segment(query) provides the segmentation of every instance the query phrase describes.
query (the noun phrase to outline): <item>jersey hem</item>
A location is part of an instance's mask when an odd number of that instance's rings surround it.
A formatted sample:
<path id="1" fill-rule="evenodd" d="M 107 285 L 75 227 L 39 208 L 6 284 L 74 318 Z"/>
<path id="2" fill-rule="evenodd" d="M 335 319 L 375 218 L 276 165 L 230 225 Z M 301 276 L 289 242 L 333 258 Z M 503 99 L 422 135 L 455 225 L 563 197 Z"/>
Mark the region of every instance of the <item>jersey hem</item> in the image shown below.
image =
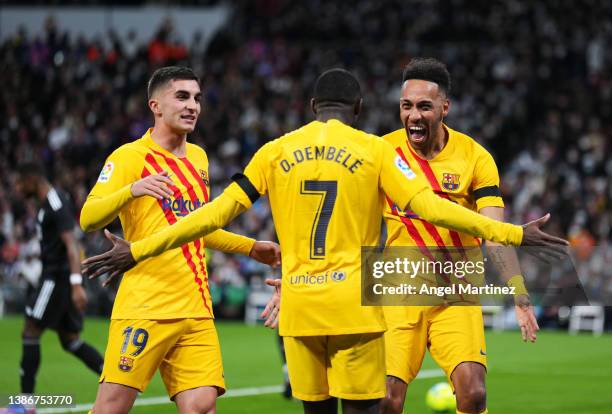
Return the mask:
<path id="1" fill-rule="evenodd" d="M 110 319 L 113 320 L 132 320 L 136 319 L 145 320 L 159 320 L 182 319 L 215 319 L 213 315 L 191 314 L 178 314 L 146 315 L 139 315 L 121 314 L 119 315 L 112 315 Z"/>

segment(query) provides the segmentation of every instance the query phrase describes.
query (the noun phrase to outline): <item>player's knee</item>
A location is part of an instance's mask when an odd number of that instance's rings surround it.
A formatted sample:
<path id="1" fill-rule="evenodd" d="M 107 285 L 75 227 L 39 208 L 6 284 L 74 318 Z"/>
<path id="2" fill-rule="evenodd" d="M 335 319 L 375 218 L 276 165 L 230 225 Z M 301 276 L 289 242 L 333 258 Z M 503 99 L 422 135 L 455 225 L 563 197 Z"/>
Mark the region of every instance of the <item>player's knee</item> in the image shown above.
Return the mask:
<path id="1" fill-rule="evenodd" d="M 22 338 L 25 339 L 37 339 L 41 337 L 42 331 L 34 322 L 29 319 L 26 319 L 22 333 Z"/>
<path id="2" fill-rule="evenodd" d="M 470 390 L 469 397 L 473 405 L 479 409 L 484 409 L 486 405 L 486 390 L 484 385 L 479 385 L 474 387 Z"/>
<path id="3" fill-rule="evenodd" d="M 216 412 L 216 404 L 215 399 L 202 398 L 204 399 L 195 399 L 191 400 L 188 404 L 184 405 L 181 410 L 180 409 L 181 414 L 212 414 Z"/>
<path id="4" fill-rule="evenodd" d="M 218 390 L 213 387 L 202 387 L 193 389 L 178 393 L 175 397 L 175 401 L 180 414 L 214 414 L 216 411 L 216 399 L 218 395 Z"/>
<path id="5" fill-rule="evenodd" d="M 127 414 L 131 408 L 132 404 L 129 399 L 125 398 L 121 395 L 108 395 L 99 395 L 92 410 L 93 414 Z"/>
<path id="6" fill-rule="evenodd" d="M 474 384 L 461 391 L 456 394 L 457 398 L 457 402 L 458 406 L 464 407 L 468 407 L 471 411 L 475 412 L 479 412 L 483 411 L 486 407 L 486 387 L 482 384 Z"/>
<path id="7" fill-rule="evenodd" d="M 381 408 L 382 406 L 381 412 L 384 414 L 402 414 L 403 412 L 404 400 L 401 396 L 393 395 L 391 396 L 386 396 L 381 403 Z"/>
<path id="8" fill-rule="evenodd" d="M 130 411 L 137 396 L 138 390 L 118 384 L 104 382 L 100 384 L 93 410 L 93 414 L 126 414 Z"/>
<path id="9" fill-rule="evenodd" d="M 64 351 L 68 352 L 73 353 L 81 346 L 82 342 L 79 337 L 73 338 L 75 337 L 60 336 L 59 339 L 60 339 L 60 343 Z"/>

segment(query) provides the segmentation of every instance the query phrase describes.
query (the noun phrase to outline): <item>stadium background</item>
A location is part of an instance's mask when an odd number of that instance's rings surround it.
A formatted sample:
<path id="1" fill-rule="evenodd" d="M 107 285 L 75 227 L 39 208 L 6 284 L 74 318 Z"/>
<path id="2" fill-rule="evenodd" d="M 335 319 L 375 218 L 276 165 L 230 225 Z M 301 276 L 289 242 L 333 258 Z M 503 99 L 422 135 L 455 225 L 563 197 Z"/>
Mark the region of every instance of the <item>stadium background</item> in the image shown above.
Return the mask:
<path id="1" fill-rule="evenodd" d="M 612 10 L 606 0 L 561 1 L 557 2 L 439 0 L 435 1 L 242 1 L 230 2 L 204 1 L 158 2 L 37 1 L 6 3 L 0 7 L 0 85 L 0 283 L 5 313 L 17 315 L 0 320 L 2 352 L 18 361 L 20 318 L 28 276 L 37 270 L 36 206 L 13 193 L 15 164 L 32 160 L 43 161 L 54 184 L 70 192 L 79 210 L 107 155 L 118 146 L 142 134 L 152 121 L 145 100 L 147 78 L 155 68 L 171 64 L 191 65 L 202 78 L 205 105 L 196 130 L 189 139 L 208 151 L 213 195 L 219 192 L 232 174 L 240 170 L 260 145 L 311 120 L 308 102 L 314 79 L 322 70 L 339 65 L 356 73 L 364 90 L 364 111 L 358 127 L 380 135 L 399 128 L 397 104 L 402 68 L 414 56 L 435 56 L 447 64 L 453 79 L 449 125 L 478 139 L 493 155 L 499 166 L 509 222 L 525 222 L 550 211 L 553 217 L 546 229 L 568 238 L 577 250 L 577 267 L 589 276 L 583 285 L 591 299 L 612 295 L 611 197 L 612 74 Z M 555 308 L 538 309 L 541 326 L 549 328 L 534 347 L 520 344 L 518 332 L 491 333 L 488 338 L 491 355 L 489 398 L 491 408 L 509 398 L 503 394 L 526 382 L 528 387 L 510 401 L 538 406 L 540 412 L 607 413 L 612 405 L 611 335 L 567 337 L 567 313 Z M 219 325 L 230 386 L 243 387 L 280 384 L 282 379 L 273 333 L 234 322 Z M 218 318 L 242 320 L 247 294 L 259 289 L 269 270 L 246 259 L 212 253 L 209 262 Z M 127 6 L 164 14 L 155 24 L 115 28 L 109 19 L 102 33 L 72 30 L 70 21 L 61 24 L 66 6 L 107 12 Z M 73 369 L 79 403 L 93 400 L 96 379 L 52 344 L 44 345 L 39 392 L 63 390 L 51 379 Z M 113 291 L 92 282 L 87 284 L 90 300 L 86 333 L 103 350 Z M 230 227 L 233 231 L 262 239 L 275 239 L 266 201 L 259 203 Z M 189 33 L 178 17 L 183 7 L 196 7 L 198 11 L 221 10 L 214 22 Z M 17 362 L 1 362 L 0 393 L 17 392 Z M 80 236 L 86 256 L 106 248 L 100 232 Z M 259 397 L 242 397 L 220 412 L 248 412 Z M 443 378 L 431 378 L 411 387 L 409 403 L 421 404 L 425 386 Z M 501 378 L 494 375 L 524 362 L 535 378 L 523 379 L 519 370 Z M 55 9 L 40 24 L 27 26 L 27 12 Z M 281 407 L 255 408 L 250 412 L 291 412 L 299 406 L 278 399 Z M 234 341 L 248 343 L 247 334 L 259 346 L 237 350 Z M 548 393 L 545 381 L 556 381 L 563 393 Z M 580 392 L 570 371 L 591 387 Z M 146 395 L 163 396 L 159 380 Z M 172 412 L 171 406 L 160 406 L 147 412 Z M 511 412 L 536 412 L 532 405 L 515 409 Z M 592 399 L 596 402 L 584 408 L 584 402 Z M 509 412 L 502 403 L 497 412 Z M 528 391 L 535 387 L 537 399 Z M 610 308 L 606 308 L 610 329 Z"/>

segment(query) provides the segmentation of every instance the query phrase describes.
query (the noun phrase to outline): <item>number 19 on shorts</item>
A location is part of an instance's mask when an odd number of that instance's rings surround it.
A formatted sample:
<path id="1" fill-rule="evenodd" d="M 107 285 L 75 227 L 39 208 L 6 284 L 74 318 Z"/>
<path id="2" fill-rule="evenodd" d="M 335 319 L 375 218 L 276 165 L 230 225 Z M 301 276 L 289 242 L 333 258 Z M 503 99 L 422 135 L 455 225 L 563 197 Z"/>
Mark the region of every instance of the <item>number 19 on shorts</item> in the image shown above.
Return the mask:
<path id="1" fill-rule="evenodd" d="M 132 326 L 125 328 L 122 334 L 123 338 L 123 341 L 121 350 L 121 354 L 125 354 L 127 352 L 129 344 L 131 343 L 135 349 L 129 354 L 132 356 L 137 356 L 141 354 L 144 350 L 147 344 L 149 336 L 148 332 L 145 329 L 139 328 L 135 330 Z"/>

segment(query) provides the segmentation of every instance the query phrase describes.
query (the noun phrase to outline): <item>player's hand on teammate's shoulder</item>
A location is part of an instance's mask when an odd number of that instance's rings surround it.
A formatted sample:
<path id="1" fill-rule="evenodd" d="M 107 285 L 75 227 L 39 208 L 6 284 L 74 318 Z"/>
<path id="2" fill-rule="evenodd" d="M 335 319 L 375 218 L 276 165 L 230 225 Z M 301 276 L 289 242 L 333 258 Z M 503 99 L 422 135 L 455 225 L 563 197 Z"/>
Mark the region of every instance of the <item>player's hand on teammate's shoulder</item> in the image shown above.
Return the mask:
<path id="1" fill-rule="evenodd" d="M 265 307 L 260 316 L 263 319 L 265 319 L 264 326 L 274 329 L 277 328 L 279 320 L 280 310 L 281 284 L 282 284 L 281 279 L 266 279 L 265 282 L 266 284 L 275 288 L 274 294 L 267 303 Z"/>
<path id="2" fill-rule="evenodd" d="M 170 178 L 168 171 L 162 171 L 160 174 L 150 175 L 140 180 L 133 183 L 131 187 L 131 192 L 134 197 L 140 197 L 146 195 L 152 196 L 157 199 L 162 199 L 166 197 L 172 197 L 174 193 L 170 187 L 174 186 L 174 184 Z"/>
<path id="3" fill-rule="evenodd" d="M 256 241 L 251 250 L 249 257 L 262 263 L 270 266 L 275 268 L 281 265 L 281 252 L 280 247 L 277 243 L 269 241 Z"/>
<path id="4" fill-rule="evenodd" d="M 547 262 L 552 262 L 556 260 L 561 260 L 567 256 L 569 243 L 567 240 L 553 236 L 540 230 L 540 227 L 544 225 L 550 219 L 550 213 L 546 215 L 523 225 L 523 238 L 520 246 L 532 247 L 534 249 L 528 249 L 527 252 L 534 255 Z"/>
<path id="5" fill-rule="evenodd" d="M 92 279 L 98 278 L 106 273 L 110 276 L 104 281 L 103 286 L 107 286 L 110 282 L 123 273 L 135 266 L 136 263 L 131 253 L 130 247 L 130 243 L 123 239 L 111 233 L 105 229 L 104 232 L 106 237 L 113 245 L 112 249 L 102 254 L 90 257 L 82 262 L 82 273 Z"/>
<path id="6" fill-rule="evenodd" d="M 85 290 L 81 284 L 75 284 L 71 286 L 71 295 L 72 301 L 79 312 L 84 313 L 86 309 L 87 303 L 87 296 Z"/>

